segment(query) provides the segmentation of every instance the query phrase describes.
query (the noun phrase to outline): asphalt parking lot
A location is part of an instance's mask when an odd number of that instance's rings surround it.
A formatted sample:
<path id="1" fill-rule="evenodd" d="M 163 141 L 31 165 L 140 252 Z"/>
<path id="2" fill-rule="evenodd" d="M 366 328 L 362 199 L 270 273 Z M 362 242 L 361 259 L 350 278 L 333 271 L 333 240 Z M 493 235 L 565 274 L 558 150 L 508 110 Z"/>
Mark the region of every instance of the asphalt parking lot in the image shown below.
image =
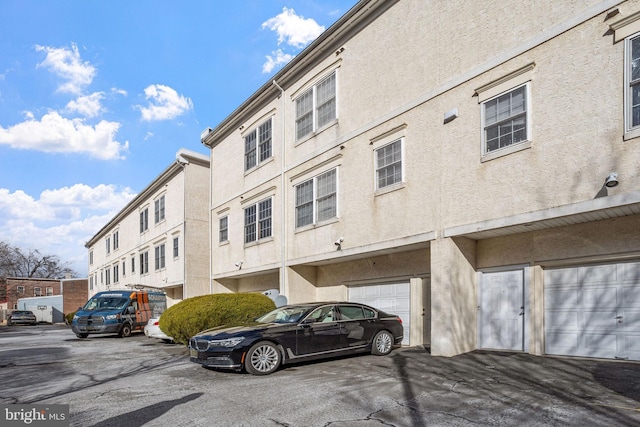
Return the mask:
<path id="1" fill-rule="evenodd" d="M 63 325 L 0 327 L 0 403 L 41 404 L 69 404 L 72 426 L 329 426 L 333 427 L 406 426 L 640 426 L 640 363 L 631 362 L 531 356 L 527 354 L 477 351 L 451 358 L 433 357 L 422 347 L 396 349 L 387 357 L 366 355 L 288 366 L 269 376 L 257 377 L 248 374 L 210 370 L 188 361 L 187 349 L 179 345 L 168 345 L 140 334 L 124 339 L 103 336 L 80 340 Z"/>

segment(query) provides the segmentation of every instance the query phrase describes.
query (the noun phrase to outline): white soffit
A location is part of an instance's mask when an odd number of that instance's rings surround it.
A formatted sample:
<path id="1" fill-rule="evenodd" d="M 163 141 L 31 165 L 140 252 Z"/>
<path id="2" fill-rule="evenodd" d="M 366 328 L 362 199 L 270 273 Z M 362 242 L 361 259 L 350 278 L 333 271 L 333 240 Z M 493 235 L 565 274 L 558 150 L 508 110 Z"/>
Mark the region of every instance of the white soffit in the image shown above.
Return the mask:
<path id="1" fill-rule="evenodd" d="M 604 197 L 552 208 L 469 224 L 445 228 L 443 237 L 450 237 L 463 236 L 477 240 L 547 229 L 551 228 L 597 221 L 626 216 L 640 214 L 640 192 L 632 192 L 619 195 Z"/>

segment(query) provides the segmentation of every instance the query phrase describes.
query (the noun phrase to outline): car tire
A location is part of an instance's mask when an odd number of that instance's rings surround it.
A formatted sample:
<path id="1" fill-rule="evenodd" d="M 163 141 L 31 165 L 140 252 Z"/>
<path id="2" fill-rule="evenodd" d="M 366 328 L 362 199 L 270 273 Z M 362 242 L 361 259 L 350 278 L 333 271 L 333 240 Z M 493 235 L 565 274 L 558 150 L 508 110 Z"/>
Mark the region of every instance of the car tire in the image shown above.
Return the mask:
<path id="1" fill-rule="evenodd" d="M 392 334 L 385 330 L 384 330 L 377 333 L 374 338 L 372 344 L 372 354 L 377 355 L 385 355 L 389 354 L 392 350 L 394 341 L 394 338 Z"/>
<path id="2" fill-rule="evenodd" d="M 254 375 L 267 375 L 272 373 L 277 370 L 281 363 L 282 357 L 280 351 L 273 343 L 266 341 L 261 341 L 252 346 L 247 353 L 245 361 L 245 367 L 246 371 Z"/>
<path id="3" fill-rule="evenodd" d="M 130 336 L 132 331 L 131 329 L 131 325 L 127 324 L 124 324 L 120 330 L 119 335 L 119 337 L 124 338 L 128 337 Z"/>
<path id="4" fill-rule="evenodd" d="M 76 334 L 78 338 L 87 338 L 89 334 L 87 333 L 80 333 Z"/>

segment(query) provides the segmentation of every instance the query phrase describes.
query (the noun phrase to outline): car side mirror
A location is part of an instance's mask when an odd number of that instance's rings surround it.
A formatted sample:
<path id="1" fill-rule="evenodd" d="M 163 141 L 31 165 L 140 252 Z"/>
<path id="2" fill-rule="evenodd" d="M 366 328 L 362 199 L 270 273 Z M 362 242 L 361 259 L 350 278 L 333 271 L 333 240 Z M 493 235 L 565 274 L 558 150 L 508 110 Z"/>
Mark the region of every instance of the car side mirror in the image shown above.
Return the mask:
<path id="1" fill-rule="evenodd" d="M 317 322 L 317 319 L 313 318 L 307 318 L 300 323 L 303 325 L 307 325 L 312 324 Z"/>
<path id="2" fill-rule="evenodd" d="M 78 307 L 77 311 L 81 311 L 82 309 L 82 307 Z"/>
<path id="3" fill-rule="evenodd" d="M 130 315 L 131 314 L 135 313 L 135 308 L 133 306 L 129 306 L 128 308 L 127 306 L 127 311 Z"/>

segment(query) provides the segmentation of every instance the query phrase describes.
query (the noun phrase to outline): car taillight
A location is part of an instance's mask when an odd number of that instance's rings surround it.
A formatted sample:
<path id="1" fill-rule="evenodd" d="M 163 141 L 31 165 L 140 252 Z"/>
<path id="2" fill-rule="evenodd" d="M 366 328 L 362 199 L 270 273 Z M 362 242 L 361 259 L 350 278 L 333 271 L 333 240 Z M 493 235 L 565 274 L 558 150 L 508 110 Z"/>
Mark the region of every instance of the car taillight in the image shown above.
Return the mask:
<path id="1" fill-rule="evenodd" d="M 153 325 L 155 326 L 159 326 L 159 321 L 156 321 L 156 323 L 155 321 Z"/>
<path id="2" fill-rule="evenodd" d="M 397 319 L 402 325 L 402 319 L 398 316 L 397 315 Z"/>

